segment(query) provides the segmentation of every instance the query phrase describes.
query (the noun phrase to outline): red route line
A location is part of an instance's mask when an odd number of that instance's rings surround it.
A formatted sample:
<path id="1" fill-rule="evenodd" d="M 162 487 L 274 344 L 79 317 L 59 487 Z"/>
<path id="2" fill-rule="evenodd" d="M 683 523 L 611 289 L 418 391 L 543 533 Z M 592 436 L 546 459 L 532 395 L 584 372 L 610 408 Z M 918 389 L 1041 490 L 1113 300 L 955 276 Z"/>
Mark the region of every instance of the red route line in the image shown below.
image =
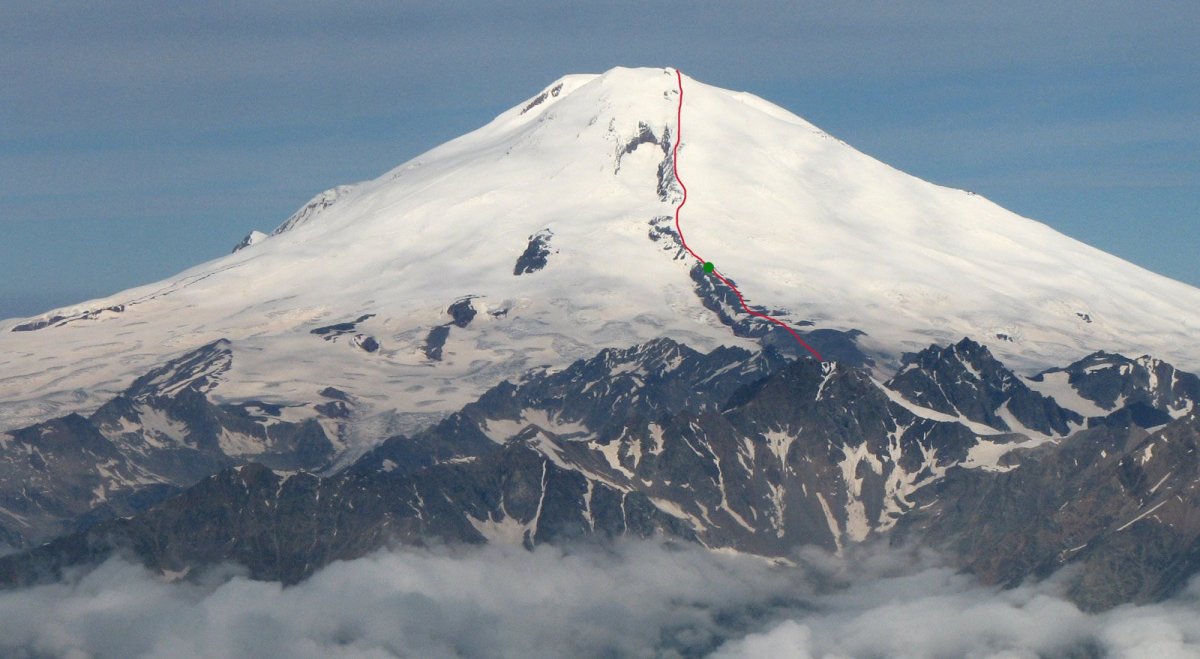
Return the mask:
<path id="1" fill-rule="evenodd" d="M 703 265 L 706 261 L 688 246 L 680 226 L 680 213 L 687 201 L 687 189 L 679 175 L 678 166 L 678 149 L 681 142 L 683 93 L 683 89 L 681 72 L 676 68 L 679 96 L 679 101 L 677 111 L 677 127 L 675 144 L 673 150 L 673 172 L 676 180 L 683 191 L 683 198 L 675 209 L 675 225 L 683 248 Z M 777 318 L 752 310 L 747 304 L 743 295 L 736 286 L 714 269 L 713 275 L 732 290 L 737 297 L 746 313 L 756 317 L 764 319 L 782 327 L 819 362 L 825 362 L 820 353 L 802 339 L 798 333 L 790 326 Z"/>

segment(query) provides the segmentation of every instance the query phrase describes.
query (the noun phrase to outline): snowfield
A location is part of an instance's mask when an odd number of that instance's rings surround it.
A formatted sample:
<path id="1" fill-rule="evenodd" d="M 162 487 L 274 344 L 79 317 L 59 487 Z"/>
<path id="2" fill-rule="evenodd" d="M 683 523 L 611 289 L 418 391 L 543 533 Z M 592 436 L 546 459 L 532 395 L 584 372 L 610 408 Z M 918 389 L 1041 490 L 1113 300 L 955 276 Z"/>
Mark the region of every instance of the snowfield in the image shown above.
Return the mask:
<path id="1" fill-rule="evenodd" d="M 735 336 L 701 302 L 688 275 L 694 261 L 681 258 L 670 236 L 651 238 L 653 220 L 671 215 L 680 191 L 659 181 L 676 135 L 676 73 L 671 69 L 616 69 L 600 75 L 569 75 L 477 130 L 440 146 L 368 182 L 335 188 L 314 198 L 270 236 L 255 235 L 239 250 L 162 281 L 26 319 L 0 321 L 0 429 L 11 429 L 61 414 L 94 408 L 154 366 L 220 338 L 230 340 L 234 359 L 211 394 L 219 401 L 305 402 L 329 385 L 352 395 L 380 429 L 408 429 L 460 407 L 497 382 L 539 365 L 558 367 L 607 347 L 626 346 L 666 335 L 705 351 L 720 344 L 755 346 Z M 929 184 L 864 155 L 786 110 L 754 96 L 712 87 L 686 77 L 679 170 L 690 191 L 682 222 L 689 245 L 735 281 L 749 301 L 821 328 L 863 330 L 859 343 L 887 373 L 901 353 L 971 336 L 1011 367 L 1029 372 L 1070 362 L 1098 349 L 1132 355 L 1153 354 L 1188 370 L 1200 369 L 1200 290 L 1145 270 L 1014 214 L 975 194 Z M 545 267 L 516 276 L 513 269 L 539 231 L 547 237 Z M 466 297 L 475 317 L 455 325 L 449 307 Z M 430 332 L 446 325 L 440 359 L 430 358 Z M 347 322 L 350 330 L 312 331 Z"/>

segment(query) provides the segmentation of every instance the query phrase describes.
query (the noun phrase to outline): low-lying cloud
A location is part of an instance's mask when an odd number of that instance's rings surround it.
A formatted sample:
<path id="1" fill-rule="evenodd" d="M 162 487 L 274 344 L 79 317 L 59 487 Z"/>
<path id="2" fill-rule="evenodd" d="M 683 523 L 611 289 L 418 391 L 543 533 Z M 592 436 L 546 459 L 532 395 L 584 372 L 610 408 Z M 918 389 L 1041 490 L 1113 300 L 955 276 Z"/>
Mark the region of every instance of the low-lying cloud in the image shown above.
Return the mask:
<path id="1" fill-rule="evenodd" d="M 195 583 L 170 583 L 125 560 L 113 559 L 94 571 L 62 583 L 0 594 L 0 655 L 23 657 L 470 657 L 615 656 L 819 657 L 1064 656 L 1200 657 L 1200 586 L 1195 585 L 1170 602 L 1088 615 L 1056 594 L 1054 582 L 1004 591 L 987 588 L 920 553 L 879 552 L 845 559 L 806 553 L 795 567 L 771 566 L 758 559 L 651 542 L 624 542 L 602 549 L 521 548 L 494 546 L 470 549 L 396 550 L 330 566 L 294 588 L 249 580 L 234 570 L 213 571 Z"/>
<path id="2" fill-rule="evenodd" d="M 1178 600 L 1160 605 L 1122 608 L 1092 616 L 1051 592 L 1047 586 L 1023 587 L 1006 591 L 983 588 L 970 578 L 946 569 L 933 569 L 898 578 L 888 578 L 855 584 L 845 592 L 821 598 L 818 611 L 788 619 L 724 645 L 715 657 L 1144 657 L 1148 658 L 1200 657 L 1200 619 L 1195 587 Z"/>

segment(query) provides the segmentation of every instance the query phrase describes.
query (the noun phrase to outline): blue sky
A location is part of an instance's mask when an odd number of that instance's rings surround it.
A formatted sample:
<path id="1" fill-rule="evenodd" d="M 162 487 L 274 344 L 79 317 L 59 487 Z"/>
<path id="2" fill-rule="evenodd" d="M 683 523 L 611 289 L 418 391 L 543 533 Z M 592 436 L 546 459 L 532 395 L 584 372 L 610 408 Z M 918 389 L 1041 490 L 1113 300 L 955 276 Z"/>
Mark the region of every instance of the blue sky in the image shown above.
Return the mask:
<path id="1" fill-rule="evenodd" d="M 977 191 L 1006 207 L 1157 272 L 1200 286 L 1200 2 L 1177 2 L 751 2 L 295 2 L 32 2 L 8 0 L 0 12 L 0 318 L 33 313 L 151 281 L 227 252 L 250 229 L 270 230 L 317 192 L 335 185 L 368 179 L 450 138 L 475 128 L 567 72 L 600 72 L 614 66 L 674 66 L 707 83 L 756 93 L 797 113 L 868 154 L 930 181 Z"/>

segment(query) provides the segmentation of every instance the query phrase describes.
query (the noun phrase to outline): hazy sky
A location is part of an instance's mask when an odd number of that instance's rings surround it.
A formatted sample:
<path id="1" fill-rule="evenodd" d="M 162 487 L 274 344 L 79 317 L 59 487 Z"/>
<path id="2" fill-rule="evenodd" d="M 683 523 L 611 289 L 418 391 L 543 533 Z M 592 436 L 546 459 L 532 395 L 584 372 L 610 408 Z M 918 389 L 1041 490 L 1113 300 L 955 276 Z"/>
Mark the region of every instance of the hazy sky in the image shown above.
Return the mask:
<path id="1" fill-rule="evenodd" d="M 0 10 L 0 318 L 29 314 L 154 280 L 227 252 L 250 229 L 269 230 L 322 189 L 374 177 L 433 146 L 477 127 L 567 72 L 599 72 L 615 66 L 676 66 L 700 81 L 757 94 L 790 109 L 866 153 L 933 182 L 975 190 L 1002 205 L 1163 274 L 1200 286 L 1200 2 L 820 2 L 453 2 L 32 2 L 8 0 Z"/>

